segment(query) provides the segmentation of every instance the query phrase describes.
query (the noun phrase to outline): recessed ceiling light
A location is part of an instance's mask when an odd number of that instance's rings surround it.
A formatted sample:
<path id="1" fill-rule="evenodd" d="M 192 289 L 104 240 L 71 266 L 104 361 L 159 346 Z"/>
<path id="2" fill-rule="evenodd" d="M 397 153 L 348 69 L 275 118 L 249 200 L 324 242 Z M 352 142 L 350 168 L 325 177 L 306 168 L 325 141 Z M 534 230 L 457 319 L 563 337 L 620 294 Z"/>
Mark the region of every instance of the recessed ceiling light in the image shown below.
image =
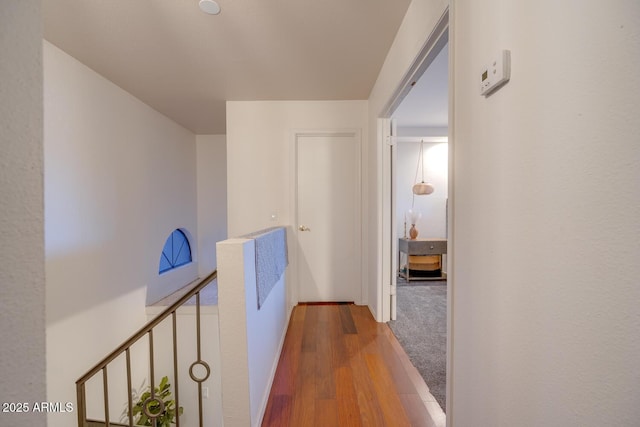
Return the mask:
<path id="1" fill-rule="evenodd" d="M 199 2 L 199 6 L 202 11 L 208 14 L 215 15 L 219 14 L 221 9 L 217 2 L 213 0 L 200 0 Z"/>

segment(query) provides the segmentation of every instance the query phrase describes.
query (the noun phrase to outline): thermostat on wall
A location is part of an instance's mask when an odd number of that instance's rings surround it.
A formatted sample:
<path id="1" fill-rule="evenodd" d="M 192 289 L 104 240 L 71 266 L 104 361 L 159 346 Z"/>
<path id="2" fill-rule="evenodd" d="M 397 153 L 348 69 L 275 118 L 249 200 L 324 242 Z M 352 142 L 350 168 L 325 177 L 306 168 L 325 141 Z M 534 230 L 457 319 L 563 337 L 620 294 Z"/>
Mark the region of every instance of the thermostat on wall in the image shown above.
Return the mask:
<path id="1" fill-rule="evenodd" d="M 498 54 L 497 54 L 487 66 L 483 67 L 480 74 L 481 80 L 481 94 L 486 96 L 493 91 L 505 83 L 510 79 L 510 50 L 503 50 Z"/>

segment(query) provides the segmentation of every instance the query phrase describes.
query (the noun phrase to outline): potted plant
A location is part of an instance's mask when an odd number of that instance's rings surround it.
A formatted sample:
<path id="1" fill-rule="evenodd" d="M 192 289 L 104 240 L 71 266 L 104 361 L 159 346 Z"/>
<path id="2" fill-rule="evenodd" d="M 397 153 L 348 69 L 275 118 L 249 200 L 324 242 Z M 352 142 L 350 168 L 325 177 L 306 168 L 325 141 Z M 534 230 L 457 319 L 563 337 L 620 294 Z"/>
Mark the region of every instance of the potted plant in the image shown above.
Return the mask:
<path id="1" fill-rule="evenodd" d="M 170 427 L 171 424 L 175 424 L 175 417 L 183 414 L 183 407 L 176 408 L 176 403 L 172 396 L 168 377 L 164 375 L 159 385 L 155 387 L 155 399 L 147 402 L 147 411 L 144 410 L 145 403 L 151 396 L 151 392 L 149 387 L 138 397 L 134 396 L 134 400 L 137 400 L 133 407 L 133 413 L 134 417 L 138 417 L 136 421 L 136 425 L 141 426 L 153 426 L 153 421 L 146 413 L 155 414 L 160 413 L 157 419 L 156 427 Z M 163 410 L 159 401 L 163 401 L 164 407 Z"/>

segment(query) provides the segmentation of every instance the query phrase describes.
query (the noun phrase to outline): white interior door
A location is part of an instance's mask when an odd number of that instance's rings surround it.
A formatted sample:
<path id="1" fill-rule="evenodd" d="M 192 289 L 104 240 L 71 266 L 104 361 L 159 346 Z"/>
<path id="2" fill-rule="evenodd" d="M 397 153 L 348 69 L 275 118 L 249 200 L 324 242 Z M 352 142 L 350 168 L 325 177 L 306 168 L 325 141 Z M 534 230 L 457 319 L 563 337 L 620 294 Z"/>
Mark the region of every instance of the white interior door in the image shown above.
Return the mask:
<path id="1" fill-rule="evenodd" d="M 361 269 L 360 175 L 360 137 L 358 132 L 321 132 L 317 133 L 297 133 L 295 137 L 296 151 L 296 208 L 298 244 L 297 248 L 298 298 L 299 302 L 360 301 L 362 292 Z"/>

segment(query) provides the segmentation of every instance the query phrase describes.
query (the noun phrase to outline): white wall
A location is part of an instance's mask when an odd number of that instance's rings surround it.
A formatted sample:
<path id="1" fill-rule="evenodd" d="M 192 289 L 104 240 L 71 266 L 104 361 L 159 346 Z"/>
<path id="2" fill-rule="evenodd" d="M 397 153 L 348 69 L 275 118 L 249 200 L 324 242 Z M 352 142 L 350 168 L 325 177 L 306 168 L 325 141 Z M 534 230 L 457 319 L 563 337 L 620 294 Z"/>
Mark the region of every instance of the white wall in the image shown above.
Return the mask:
<path id="1" fill-rule="evenodd" d="M 396 205 L 397 235 L 401 237 L 405 236 L 405 216 L 406 218 L 406 235 L 408 235 L 411 223 L 407 212 L 411 209 L 422 214 L 415 227 L 419 232 L 418 238 L 445 238 L 447 234 L 446 208 L 448 193 L 448 143 L 424 143 L 424 157 L 425 182 L 431 183 L 434 187 L 434 191 L 430 195 L 414 196 L 412 192 L 412 186 L 421 180 L 421 172 L 418 170 L 418 178 L 416 182 L 416 170 L 420 154 L 420 139 L 416 141 L 402 141 L 397 143 L 396 184 Z"/>
<path id="2" fill-rule="evenodd" d="M 226 135 L 197 135 L 196 140 L 197 162 L 197 192 L 198 214 L 198 249 L 199 257 L 198 261 L 200 277 L 204 277 L 217 267 L 216 252 L 216 242 L 227 239 L 227 178 L 226 155 Z"/>
<path id="3" fill-rule="evenodd" d="M 640 230 L 640 156 L 638 115 L 640 86 L 640 4 L 635 0 L 549 2 L 455 1 L 453 41 L 454 78 L 454 178 L 453 331 L 452 405 L 447 414 L 456 426 L 484 425 L 501 426 L 636 426 L 640 417 L 640 353 L 639 278 Z M 488 98 L 479 95 L 478 72 L 490 56 L 501 49 L 511 49 L 512 81 Z"/>
<path id="4" fill-rule="evenodd" d="M 223 404 L 223 420 L 225 426 L 259 426 L 262 420 L 277 366 L 288 323 L 288 313 L 286 295 L 286 273 L 274 286 L 264 302 L 258 310 L 256 286 L 255 241 L 251 239 L 229 239 L 218 243 L 219 273 L 219 315 Z"/>
<path id="5" fill-rule="evenodd" d="M 45 294 L 43 176 L 42 111 L 42 44 L 41 8 L 39 0 L 10 0 L 3 2 L 0 8 L 0 104 L 0 230 L 2 244 L 0 248 L 0 340 L 0 394 L 2 402 L 40 402 L 45 400 Z M 0 425 L 46 426 L 45 414 L 31 413 L 0 413 Z"/>
<path id="6" fill-rule="evenodd" d="M 194 135 L 142 103 L 49 43 L 44 42 L 44 63 L 45 217 L 47 300 L 47 397 L 53 401 L 76 401 L 74 381 L 145 322 L 145 303 L 149 296 L 161 283 L 170 281 L 177 286 L 183 286 L 197 276 L 197 264 L 158 277 L 159 259 L 165 240 L 175 228 L 185 228 L 197 237 L 196 210 L 196 147 Z M 75 414 L 49 416 L 49 426 L 68 426 L 75 422 Z M 194 238 L 192 249 L 197 260 L 197 246 Z"/>
<path id="7" fill-rule="evenodd" d="M 290 225 L 292 169 L 291 163 L 293 130 L 360 129 L 364 127 L 366 122 L 366 101 L 236 101 L 227 103 L 227 142 L 228 198 L 228 226 L 229 236 L 237 236 L 277 225 Z M 278 216 L 275 221 L 271 217 L 274 212 Z"/>
<path id="8" fill-rule="evenodd" d="M 277 225 L 293 226 L 293 164 L 292 151 L 294 130 L 363 129 L 362 139 L 366 140 L 367 101 L 236 101 L 227 103 L 227 154 L 228 236 L 238 236 Z M 296 271 L 295 242 L 290 234 L 288 238 L 291 271 Z M 371 212 L 364 210 L 363 225 Z M 288 276 L 290 284 L 293 278 Z M 277 219 L 272 220 L 273 213 Z"/>

